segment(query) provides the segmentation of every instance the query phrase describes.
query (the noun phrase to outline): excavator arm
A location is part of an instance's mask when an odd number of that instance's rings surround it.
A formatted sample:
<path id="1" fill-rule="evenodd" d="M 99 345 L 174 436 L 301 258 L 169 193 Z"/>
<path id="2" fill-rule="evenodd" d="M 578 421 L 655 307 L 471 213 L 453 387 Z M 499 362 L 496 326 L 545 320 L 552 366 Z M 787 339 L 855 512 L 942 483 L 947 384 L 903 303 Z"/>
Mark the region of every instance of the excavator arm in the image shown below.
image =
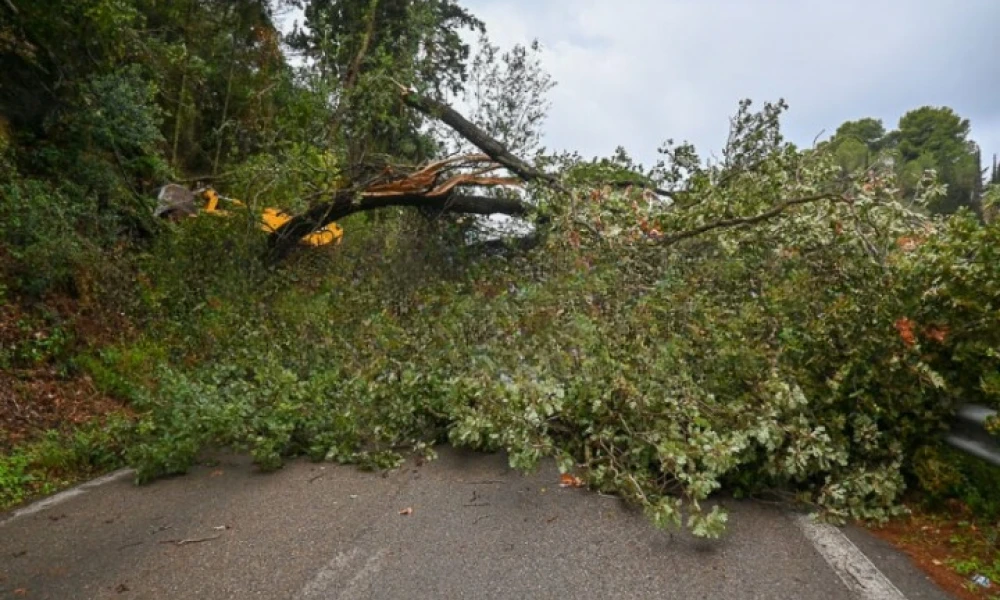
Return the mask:
<path id="1" fill-rule="evenodd" d="M 220 207 L 223 202 L 236 208 L 245 209 L 246 204 L 236 199 L 221 196 L 214 188 L 208 187 L 196 190 L 193 193 L 182 187 L 175 184 L 170 184 L 162 189 L 158 198 L 160 205 L 155 212 L 156 215 L 166 217 L 175 213 L 187 214 L 194 217 L 196 212 L 194 199 L 204 202 L 197 212 L 227 217 L 231 212 Z M 341 243 L 343 236 L 343 230 L 337 223 L 331 223 L 323 228 L 306 235 L 299 242 L 314 247 Z M 268 207 L 263 210 L 261 217 L 260 228 L 271 235 L 293 217 L 279 208 Z"/>

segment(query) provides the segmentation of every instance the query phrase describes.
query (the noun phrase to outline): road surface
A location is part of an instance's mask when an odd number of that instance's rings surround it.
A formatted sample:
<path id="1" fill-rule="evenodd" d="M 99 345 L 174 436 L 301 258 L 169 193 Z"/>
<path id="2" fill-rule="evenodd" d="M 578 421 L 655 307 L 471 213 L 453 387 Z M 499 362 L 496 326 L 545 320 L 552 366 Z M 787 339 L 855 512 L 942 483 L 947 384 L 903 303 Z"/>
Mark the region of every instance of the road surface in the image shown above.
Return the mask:
<path id="1" fill-rule="evenodd" d="M 384 599 L 603 598 L 845 600 L 855 598 L 938 600 L 949 598 L 913 567 L 905 557 L 863 531 L 815 525 L 799 515 L 759 503 L 724 500 L 731 513 L 729 531 L 722 540 L 705 541 L 653 529 L 641 514 L 616 500 L 587 490 L 558 487 L 558 472 L 550 462 L 528 477 L 508 469 L 505 456 L 476 454 L 444 448 L 439 460 L 386 473 L 363 472 L 354 468 L 295 461 L 276 473 L 259 474 L 244 457 L 224 457 L 216 464 L 196 467 L 187 475 L 136 487 L 127 476 L 112 477 L 0 517 L 0 598 L 73 599 Z"/>

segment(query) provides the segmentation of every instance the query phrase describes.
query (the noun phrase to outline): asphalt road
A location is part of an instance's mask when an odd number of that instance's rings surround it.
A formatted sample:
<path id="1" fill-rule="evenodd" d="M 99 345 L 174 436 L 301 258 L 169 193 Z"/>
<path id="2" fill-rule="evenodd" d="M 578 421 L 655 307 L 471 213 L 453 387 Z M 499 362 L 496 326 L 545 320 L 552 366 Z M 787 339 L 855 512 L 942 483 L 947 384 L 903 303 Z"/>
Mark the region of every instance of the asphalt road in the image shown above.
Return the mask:
<path id="1" fill-rule="evenodd" d="M 258 474 L 244 457 L 224 457 L 217 465 L 197 467 L 188 475 L 136 487 L 124 476 L 18 512 L 0 515 L 0 598 L 70 599 L 313 599 L 588 598 L 767 599 L 836 600 L 862 597 L 911 600 L 948 598 L 898 553 L 862 530 L 809 530 L 798 516 L 761 503 L 724 501 L 731 511 L 729 533 L 721 540 L 705 541 L 653 529 L 641 514 L 613 499 L 586 490 L 558 487 L 558 472 L 550 462 L 527 478 L 507 468 L 504 455 L 480 455 L 444 449 L 439 460 L 382 474 L 296 460 L 277 473 Z"/>

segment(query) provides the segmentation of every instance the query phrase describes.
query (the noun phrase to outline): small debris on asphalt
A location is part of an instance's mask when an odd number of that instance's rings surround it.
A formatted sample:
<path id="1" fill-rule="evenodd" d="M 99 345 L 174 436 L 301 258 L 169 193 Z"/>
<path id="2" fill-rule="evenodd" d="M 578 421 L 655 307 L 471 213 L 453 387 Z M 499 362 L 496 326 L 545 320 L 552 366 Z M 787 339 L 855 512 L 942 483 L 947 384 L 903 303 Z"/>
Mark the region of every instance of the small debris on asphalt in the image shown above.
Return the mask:
<path id="1" fill-rule="evenodd" d="M 214 530 L 219 531 L 227 530 L 231 528 L 229 525 L 221 525 L 219 526 L 213 527 Z"/>
<path id="2" fill-rule="evenodd" d="M 399 514 L 402 515 L 407 516 L 412 514 L 413 513 L 413 509 L 412 507 L 408 507 L 399 511 Z"/>
<path id="3" fill-rule="evenodd" d="M 351 497 L 349 498 L 353 499 L 357 499 L 358 497 L 358 495 L 357 494 L 353 494 L 349 496 Z"/>
<path id="4" fill-rule="evenodd" d="M 487 502 L 481 502 L 481 497 L 478 492 L 474 490 L 471 499 L 466 503 L 462 505 L 466 507 L 472 507 L 487 506 L 491 505 Z"/>
<path id="5" fill-rule="evenodd" d="M 115 591 L 120 594 L 123 593 L 128 592 L 130 589 L 126 584 L 122 583 L 117 586 L 116 585 Z"/>
<path id="6" fill-rule="evenodd" d="M 574 475 L 567 473 L 563 473 L 560 477 L 560 487 L 569 487 L 580 488 L 585 486 L 584 481 L 580 478 Z"/>
<path id="7" fill-rule="evenodd" d="M 142 541 L 136 541 L 138 542 L 133 542 L 119 547 L 118 550 L 122 550 L 128 548 L 136 546 L 141 545 L 145 542 Z"/>
<path id="8" fill-rule="evenodd" d="M 19 558 L 24 556 L 27 554 L 27 550 L 20 550 L 22 551 L 17 551 L 12 553 L 12 557 L 15 558 Z"/>
<path id="9" fill-rule="evenodd" d="M 163 540 L 158 543 L 162 544 L 173 544 L 179 546 L 190 544 L 199 543 L 214 540 L 220 538 L 222 534 L 216 534 L 216 535 L 198 538 L 192 538 L 177 540 Z"/>

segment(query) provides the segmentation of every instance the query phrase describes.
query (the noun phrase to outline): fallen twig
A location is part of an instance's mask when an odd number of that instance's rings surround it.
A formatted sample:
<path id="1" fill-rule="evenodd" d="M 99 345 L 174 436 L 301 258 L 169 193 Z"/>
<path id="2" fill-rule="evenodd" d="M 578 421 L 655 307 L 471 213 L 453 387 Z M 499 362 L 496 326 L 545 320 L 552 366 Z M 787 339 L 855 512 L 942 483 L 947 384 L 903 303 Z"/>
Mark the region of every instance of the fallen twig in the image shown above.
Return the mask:
<path id="1" fill-rule="evenodd" d="M 179 546 L 190 544 L 199 543 L 214 540 L 220 538 L 222 534 L 214 534 L 216 535 L 199 538 L 191 538 L 179 540 L 163 540 L 158 543 L 162 544 L 173 544 Z"/>
<path id="2" fill-rule="evenodd" d="M 134 542 L 120 546 L 117 550 L 122 550 L 128 548 L 136 546 L 141 545 L 145 542 L 143 541 L 136 541 L 138 542 Z"/>

